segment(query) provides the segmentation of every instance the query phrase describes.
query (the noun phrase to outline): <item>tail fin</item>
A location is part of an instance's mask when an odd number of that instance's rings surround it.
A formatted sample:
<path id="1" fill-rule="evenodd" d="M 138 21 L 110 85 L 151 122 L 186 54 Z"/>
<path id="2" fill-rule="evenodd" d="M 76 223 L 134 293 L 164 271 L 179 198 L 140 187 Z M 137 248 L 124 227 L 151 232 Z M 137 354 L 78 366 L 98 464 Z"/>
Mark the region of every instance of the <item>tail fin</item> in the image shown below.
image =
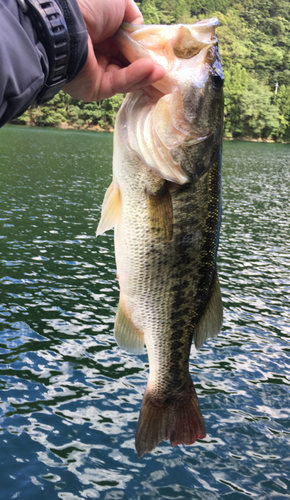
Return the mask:
<path id="1" fill-rule="evenodd" d="M 206 431 L 204 421 L 199 406 L 198 399 L 192 382 L 189 392 L 183 400 L 175 406 L 163 405 L 156 402 L 150 393 L 147 385 L 142 403 L 137 429 L 135 443 L 137 453 L 139 458 L 146 452 L 150 452 L 163 440 L 170 439 L 171 446 L 175 446 L 183 443 L 187 445 L 192 444 L 198 439 L 202 439 L 206 437 Z"/>

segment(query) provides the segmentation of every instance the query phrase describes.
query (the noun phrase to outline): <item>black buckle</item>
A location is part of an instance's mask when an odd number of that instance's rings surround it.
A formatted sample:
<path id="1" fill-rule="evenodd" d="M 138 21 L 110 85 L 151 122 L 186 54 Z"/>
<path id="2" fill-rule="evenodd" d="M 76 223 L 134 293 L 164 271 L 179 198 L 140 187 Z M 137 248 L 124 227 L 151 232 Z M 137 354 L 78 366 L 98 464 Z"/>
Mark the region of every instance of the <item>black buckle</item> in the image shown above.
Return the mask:
<path id="1" fill-rule="evenodd" d="M 60 90 L 67 80 L 67 70 L 70 53 L 70 48 L 69 35 L 64 16 L 60 8 L 54 0 L 17 0 L 23 12 L 29 16 L 40 41 L 44 47 L 48 58 L 49 66 L 49 73 L 44 87 L 36 99 L 36 104 L 43 104 L 49 100 Z"/>

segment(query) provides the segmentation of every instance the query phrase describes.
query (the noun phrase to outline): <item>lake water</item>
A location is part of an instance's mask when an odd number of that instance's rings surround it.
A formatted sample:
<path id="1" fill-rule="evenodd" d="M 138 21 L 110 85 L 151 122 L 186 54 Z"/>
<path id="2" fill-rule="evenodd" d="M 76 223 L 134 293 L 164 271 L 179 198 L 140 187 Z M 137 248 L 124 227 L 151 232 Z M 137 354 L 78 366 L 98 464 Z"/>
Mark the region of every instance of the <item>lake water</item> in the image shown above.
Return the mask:
<path id="1" fill-rule="evenodd" d="M 95 239 L 104 191 L 110 182 L 113 139 L 111 134 L 26 128 L 8 126 L 0 131 L 0 328 L 0 500 L 74 500 L 169 499 L 238 500 L 247 498 L 280 500 L 290 498 L 290 270 L 290 145 L 225 142 L 223 168 L 223 217 L 218 265 L 224 305 L 224 324 L 221 334 L 213 341 L 208 341 L 198 353 L 192 348 L 190 368 L 207 428 L 207 438 L 190 446 L 171 447 L 167 442 L 162 442 L 154 452 L 138 459 L 133 445 L 140 406 L 148 374 L 147 355 L 138 356 L 127 354 L 116 345 L 112 332 L 118 296 L 112 232 Z"/>

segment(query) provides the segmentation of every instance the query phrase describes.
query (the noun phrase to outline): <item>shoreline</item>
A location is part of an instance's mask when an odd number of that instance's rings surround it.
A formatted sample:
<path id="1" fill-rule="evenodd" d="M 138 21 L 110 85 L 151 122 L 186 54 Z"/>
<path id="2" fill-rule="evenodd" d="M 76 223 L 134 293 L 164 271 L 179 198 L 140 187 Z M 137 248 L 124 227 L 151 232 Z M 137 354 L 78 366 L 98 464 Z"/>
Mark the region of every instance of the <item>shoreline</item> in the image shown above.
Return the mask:
<path id="1" fill-rule="evenodd" d="M 51 126 L 40 126 L 32 124 L 28 125 L 29 124 L 14 123 L 12 122 L 7 125 L 14 125 L 26 127 L 33 127 L 45 129 L 46 128 L 53 129 L 72 130 L 76 130 L 96 132 L 105 132 L 114 133 L 114 128 L 110 126 L 107 130 L 103 128 L 98 125 L 89 126 L 81 126 L 74 124 L 70 124 L 66 122 L 63 122 L 57 125 Z M 279 142 L 271 139 L 253 138 L 247 137 L 231 138 L 223 137 L 223 140 L 232 141 L 251 142 L 281 144 L 290 144 L 290 142 Z"/>
<path id="2" fill-rule="evenodd" d="M 229 138 L 223 137 L 223 140 L 233 141 L 250 142 L 268 143 L 272 143 L 274 144 L 278 143 L 278 142 L 274 140 L 258 138 L 259 139 L 243 137 L 237 138 Z M 285 143 L 283 144 L 288 144 L 286 143 Z M 279 144 L 281 144 L 280 142 Z"/>
<path id="3" fill-rule="evenodd" d="M 86 126 L 81 126 L 70 124 L 66 122 L 62 122 L 62 123 L 56 126 L 50 127 L 47 128 L 57 128 L 66 130 L 82 130 L 86 131 L 103 132 L 108 132 L 112 133 L 114 132 L 114 128 L 110 126 L 107 130 L 103 128 L 98 125 Z M 47 127 L 42 127 L 45 128 Z"/>

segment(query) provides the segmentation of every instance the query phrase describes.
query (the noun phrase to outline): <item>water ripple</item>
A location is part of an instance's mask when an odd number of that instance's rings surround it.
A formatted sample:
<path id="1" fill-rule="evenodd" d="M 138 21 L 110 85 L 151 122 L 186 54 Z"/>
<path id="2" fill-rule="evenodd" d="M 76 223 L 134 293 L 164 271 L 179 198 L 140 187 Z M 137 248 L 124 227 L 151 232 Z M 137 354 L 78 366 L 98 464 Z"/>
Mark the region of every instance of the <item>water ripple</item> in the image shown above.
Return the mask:
<path id="1" fill-rule="evenodd" d="M 246 498 L 289 499 L 290 483 L 289 445 L 290 441 L 290 362 L 290 305 L 289 199 L 290 179 L 288 145 L 238 143 L 225 143 L 223 189 L 223 218 L 219 257 L 219 272 L 224 304 L 224 323 L 222 333 L 213 341 L 209 341 L 197 352 L 192 348 L 190 371 L 196 387 L 207 428 L 207 438 L 192 445 L 173 448 L 165 441 L 152 453 L 138 461 L 133 441 L 148 370 L 147 355 L 132 356 L 116 347 L 112 332 L 118 299 L 112 232 L 95 239 L 103 194 L 111 180 L 112 135 L 7 127 L 2 130 L 1 156 L 0 323 L 1 330 L 0 345 L 0 475 L 4 498 L 80 500 L 86 498 L 145 500 L 154 498 L 215 500 L 221 498 L 240 500 Z"/>

